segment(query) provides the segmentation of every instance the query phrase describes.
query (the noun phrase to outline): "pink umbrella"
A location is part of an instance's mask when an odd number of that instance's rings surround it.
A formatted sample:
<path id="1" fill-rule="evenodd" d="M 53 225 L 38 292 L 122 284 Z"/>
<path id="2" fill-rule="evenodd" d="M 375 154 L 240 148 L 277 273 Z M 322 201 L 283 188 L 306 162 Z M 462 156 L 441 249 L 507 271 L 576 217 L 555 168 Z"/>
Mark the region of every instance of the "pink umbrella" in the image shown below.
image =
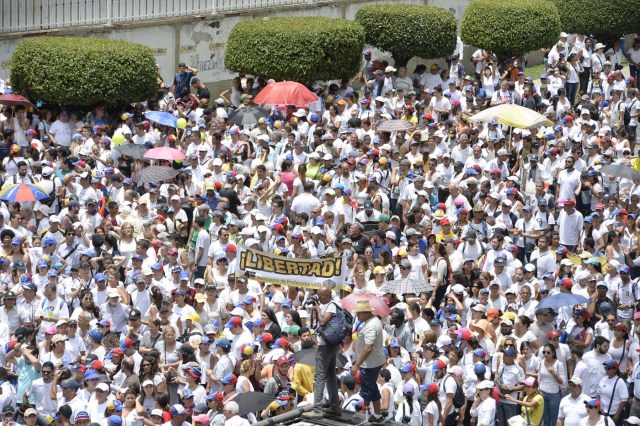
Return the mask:
<path id="1" fill-rule="evenodd" d="M 356 305 L 359 300 L 368 300 L 370 303 L 373 310 L 374 315 L 384 316 L 388 316 L 391 311 L 388 305 L 384 301 L 381 297 L 378 297 L 370 293 L 355 293 L 343 298 L 341 302 L 343 308 L 349 311 L 353 311 L 355 309 Z"/>
<path id="2" fill-rule="evenodd" d="M 27 107 L 33 107 L 33 104 L 26 98 L 22 96 L 14 94 L 9 94 L 5 95 L 0 95 L 0 105 L 14 106 L 21 105 Z"/>
<path id="3" fill-rule="evenodd" d="M 177 149 L 169 147 L 160 147 L 158 148 L 154 148 L 149 150 L 144 153 L 144 157 L 149 159 L 164 160 L 172 161 L 175 160 L 182 160 L 186 158 L 185 154 L 181 151 Z"/>
<path id="4" fill-rule="evenodd" d="M 291 81 L 272 83 L 263 88 L 254 99 L 254 103 L 262 105 L 293 105 L 303 107 L 315 102 L 319 99 L 317 96 L 302 84 Z"/>

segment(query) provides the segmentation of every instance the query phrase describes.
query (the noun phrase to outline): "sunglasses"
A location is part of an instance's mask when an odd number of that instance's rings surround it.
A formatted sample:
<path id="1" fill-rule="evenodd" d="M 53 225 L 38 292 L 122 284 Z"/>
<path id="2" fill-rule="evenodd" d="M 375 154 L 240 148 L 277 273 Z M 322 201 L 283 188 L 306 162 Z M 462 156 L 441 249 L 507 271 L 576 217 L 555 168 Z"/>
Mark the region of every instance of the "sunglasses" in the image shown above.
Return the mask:
<path id="1" fill-rule="evenodd" d="M 599 408 L 593 405 L 586 405 L 586 408 L 588 409 L 592 409 Z"/>
<path id="2" fill-rule="evenodd" d="M 543 351 L 543 354 L 547 355 L 551 355 L 553 353 L 550 351 Z"/>

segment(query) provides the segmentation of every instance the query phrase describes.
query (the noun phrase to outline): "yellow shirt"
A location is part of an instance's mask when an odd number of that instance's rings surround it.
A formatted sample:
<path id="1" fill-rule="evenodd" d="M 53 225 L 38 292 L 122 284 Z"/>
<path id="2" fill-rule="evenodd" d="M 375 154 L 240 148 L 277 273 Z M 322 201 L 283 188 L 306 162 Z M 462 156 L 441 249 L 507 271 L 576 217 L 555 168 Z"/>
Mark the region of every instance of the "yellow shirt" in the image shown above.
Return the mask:
<path id="1" fill-rule="evenodd" d="M 308 394 L 313 392 L 313 384 L 314 380 L 315 368 L 311 366 L 304 364 L 297 363 L 293 368 L 292 381 L 292 388 L 302 397 Z"/>
<path id="2" fill-rule="evenodd" d="M 538 401 L 538 405 L 533 409 L 529 408 L 528 411 L 531 425 L 536 426 L 540 425 L 542 420 L 544 408 L 544 401 L 542 395 L 538 393 L 531 400 L 530 397 L 525 397 L 523 401 L 528 402 L 532 400 Z M 522 416 L 527 423 L 527 411 L 526 407 L 522 406 L 521 408 Z"/>
<path id="3" fill-rule="evenodd" d="M 436 235 L 436 242 L 440 243 L 443 239 L 450 238 L 456 239 L 456 235 L 450 230 L 449 234 L 447 234 L 445 235 L 442 230 Z"/>

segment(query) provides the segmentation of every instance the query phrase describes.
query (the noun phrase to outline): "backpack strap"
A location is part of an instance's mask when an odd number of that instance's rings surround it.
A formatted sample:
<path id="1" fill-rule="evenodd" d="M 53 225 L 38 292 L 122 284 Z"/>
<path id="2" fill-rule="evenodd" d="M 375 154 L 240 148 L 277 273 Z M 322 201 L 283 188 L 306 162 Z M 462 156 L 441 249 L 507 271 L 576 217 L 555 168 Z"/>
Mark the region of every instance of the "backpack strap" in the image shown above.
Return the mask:
<path id="1" fill-rule="evenodd" d="M 617 385 L 617 384 L 620 379 L 620 377 L 617 377 L 612 391 L 611 396 L 610 402 L 607 411 L 606 416 L 610 416 L 610 412 L 614 398 L 615 392 Z"/>

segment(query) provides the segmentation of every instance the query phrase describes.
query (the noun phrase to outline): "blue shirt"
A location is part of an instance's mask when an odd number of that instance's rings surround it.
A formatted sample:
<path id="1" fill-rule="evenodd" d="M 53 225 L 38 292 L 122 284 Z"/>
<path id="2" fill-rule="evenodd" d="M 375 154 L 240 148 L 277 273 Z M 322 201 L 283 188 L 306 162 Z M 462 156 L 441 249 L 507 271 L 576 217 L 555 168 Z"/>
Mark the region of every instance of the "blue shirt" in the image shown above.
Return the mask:
<path id="1" fill-rule="evenodd" d="M 23 395 L 28 391 L 31 386 L 32 382 L 37 379 L 42 377 L 41 373 L 37 371 L 35 367 L 31 364 L 27 364 L 22 355 L 17 361 L 17 364 L 19 371 L 17 393 L 17 401 L 22 401 Z M 31 394 L 29 398 L 29 404 L 36 405 L 35 395 Z"/>

